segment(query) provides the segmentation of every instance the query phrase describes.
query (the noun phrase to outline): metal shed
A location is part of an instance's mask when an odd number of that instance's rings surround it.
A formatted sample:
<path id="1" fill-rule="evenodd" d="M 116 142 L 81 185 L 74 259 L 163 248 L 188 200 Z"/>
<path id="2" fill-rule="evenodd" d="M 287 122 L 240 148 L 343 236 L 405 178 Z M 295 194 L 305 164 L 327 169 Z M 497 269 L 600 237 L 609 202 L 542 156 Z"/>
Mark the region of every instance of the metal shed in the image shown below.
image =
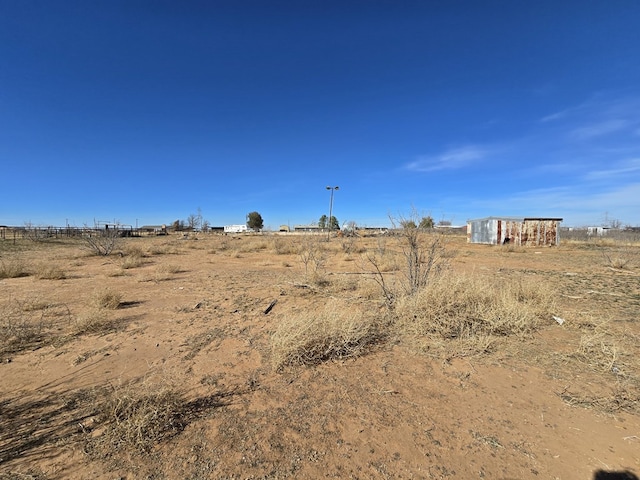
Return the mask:
<path id="1" fill-rule="evenodd" d="M 474 243 L 498 245 L 507 243 L 524 246 L 559 246 L 560 239 L 559 234 L 562 218 L 506 217 L 487 217 L 479 219 L 475 219 L 467 221 L 467 243 Z"/>

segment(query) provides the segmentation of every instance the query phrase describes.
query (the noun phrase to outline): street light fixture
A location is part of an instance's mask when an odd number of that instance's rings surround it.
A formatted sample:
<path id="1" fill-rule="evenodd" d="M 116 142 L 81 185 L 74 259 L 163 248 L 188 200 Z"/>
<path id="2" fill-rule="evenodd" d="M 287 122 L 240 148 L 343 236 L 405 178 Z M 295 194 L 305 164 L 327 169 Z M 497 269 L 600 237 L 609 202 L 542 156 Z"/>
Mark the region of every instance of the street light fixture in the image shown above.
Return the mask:
<path id="1" fill-rule="evenodd" d="M 332 208 L 334 191 L 339 189 L 338 185 L 334 187 L 328 186 L 327 185 L 326 189 L 331 191 L 330 200 L 330 206 L 328 222 L 329 222 L 328 235 L 327 241 L 331 240 L 330 239 L 330 235 L 332 227 Z"/>

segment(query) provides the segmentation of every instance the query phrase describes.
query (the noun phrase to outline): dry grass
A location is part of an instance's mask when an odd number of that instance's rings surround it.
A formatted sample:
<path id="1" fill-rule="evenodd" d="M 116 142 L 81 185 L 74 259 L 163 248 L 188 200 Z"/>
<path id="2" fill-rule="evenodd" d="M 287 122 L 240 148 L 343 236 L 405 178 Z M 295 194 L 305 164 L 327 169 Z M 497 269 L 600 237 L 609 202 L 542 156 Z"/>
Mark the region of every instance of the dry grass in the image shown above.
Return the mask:
<path id="1" fill-rule="evenodd" d="M 125 458 L 132 454 L 147 454 L 160 443 L 182 432 L 189 423 L 211 409 L 219 408 L 227 404 L 224 398 L 239 393 L 235 391 L 221 392 L 187 401 L 182 391 L 174 386 L 172 382 L 163 377 L 156 383 L 146 380 L 140 383 L 132 382 L 121 385 L 112 386 L 105 392 L 95 396 L 93 409 L 95 425 L 88 433 L 86 451 L 96 458 Z"/>
<path id="2" fill-rule="evenodd" d="M 32 347 L 42 341 L 45 328 L 43 315 L 32 315 L 29 311 L 24 309 L 18 301 L 13 301 L 0 306 L 0 354 L 5 353 L 15 353 Z"/>
<path id="3" fill-rule="evenodd" d="M 39 279 L 54 280 L 60 280 L 66 278 L 66 273 L 62 268 L 57 265 L 53 264 L 39 263 L 35 268 L 34 272 L 34 276 Z"/>
<path id="4" fill-rule="evenodd" d="M 90 306 L 99 309 L 116 309 L 120 306 L 122 299 L 122 294 L 113 290 L 108 288 L 96 290 L 90 298 Z"/>
<path id="5" fill-rule="evenodd" d="M 147 256 L 142 249 L 138 246 L 128 246 L 123 253 L 124 255 L 121 261 L 120 265 L 122 269 L 130 269 L 139 267 L 145 265 L 145 257 Z"/>
<path id="6" fill-rule="evenodd" d="M 174 275 L 181 272 L 182 270 L 178 265 L 172 264 L 161 264 L 156 267 L 154 272 L 150 275 L 145 275 L 140 281 L 147 282 L 158 282 L 167 281 L 173 278 Z"/>
<path id="7" fill-rule="evenodd" d="M 640 255 L 640 249 L 628 246 L 618 246 L 609 248 L 605 247 L 601 249 L 603 259 L 605 266 L 615 269 L 626 270 L 632 269 L 638 266 Z"/>
<path id="8" fill-rule="evenodd" d="M 37 349 L 45 345 L 59 343 L 64 335 L 64 328 L 70 324 L 72 316 L 68 306 L 64 304 L 55 304 L 44 300 L 40 297 L 33 296 L 22 299 L 12 299 L 0 305 L 0 353 L 17 353 Z"/>
<path id="9" fill-rule="evenodd" d="M 177 433 L 184 428 L 182 409 L 184 403 L 180 394 L 166 385 L 144 384 L 128 384 L 123 386 L 116 386 L 105 395 L 97 396 L 95 410 L 100 434 L 94 441 L 93 450 L 108 455 L 118 451 L 125 451 L 131 449 L 141 453 L 149 452 L 156 443 Z"/>
<path id="10" fill-rule="evenodd" d="M 294 255 L 298 253 L 298 247 L 295 242 L 287 238 L 283 238 L 275 236 L 272 241 L 272 251 L 278 255 Z"/>
<path id="11" fill-rule="evenodd" d="M 279 370 L 288 365 L 311 365 L 334 359 L 342 359 L 361 355 L 381 339 L 382 333 L 379 323 L 375 320 L 350 307 L 333 302 L 322 311 L 318 313 L 290 314 L 285 317 L 271 337 L 271 360 L 275 369 Z"/>
<path id="12" fill-rule="evenodd" d="M 579 359 L 593 368 L 604 372 L 619 371 L 618 361 L 621 353 L 621 346 L 616 335 L 611 332 L 609 321 L 601 321 L 596 324 L 593 329 L 582 335 L 580 339 L 580 343 L 576 353 Z"/>
<path id="13" fill-rule="evenodd" d="M 174 244 L 166 242 L 164 243 L 151 245 L 148 250 L 148 254 L 156 256 L 163 255 L 172 255 L 179 254 L 180 252 L 179 248 Z"/>
<path id="14" fill-rule="evenodd" d="M 423 349 L 440 346 L 445 342 L 463 342 L 457 346 L 460 355 L 487 352 L 496 338 L 507 336 L 524 337 L 539 328 L 542 322 L 550 320 L 556 309 L 553 293 L 546 284 L 521 280 L 500 281 L 478 276 L 458 275 L 448 273 L 432 280 L 427 288 L 423 288 L 413 295 L 407 295 L 398 299 L 395 310 L 397 317 L 396 326 L 400 335 L 409 339 Z"/>
<path id="15" fill-rule="evenodd" d="M 640 385 L 626 379 L 620 379 L 610 388 L 608 393 L 599 395 L 591 395 L 580 393 L 576 393 L 566 388 L 562 392 L 558 392 L 558 396 L 566 403 L 572 406 L 584 408 L 590 408 L 613 414 L 620 412 L 627 412 L 635 414 L 640 412 Z"/>
<path id="16" fill-rule="evenodd" d="M 26 265 L 24 261 L 18 258 L 12 258 L 10 259 L 0 259 L 0 279 L 5 278 L 17 278 L 29 275 L 28 270 Z"/>
<path id="17" fill-rule="evenodd" d="M 88 333 L 98 333 L 108 328 L 109 318 L 107 312 L 102 308 L 92 308 L 82 314 L 74 318 L 74 331 L 73 333 L 78 335 Z"/>

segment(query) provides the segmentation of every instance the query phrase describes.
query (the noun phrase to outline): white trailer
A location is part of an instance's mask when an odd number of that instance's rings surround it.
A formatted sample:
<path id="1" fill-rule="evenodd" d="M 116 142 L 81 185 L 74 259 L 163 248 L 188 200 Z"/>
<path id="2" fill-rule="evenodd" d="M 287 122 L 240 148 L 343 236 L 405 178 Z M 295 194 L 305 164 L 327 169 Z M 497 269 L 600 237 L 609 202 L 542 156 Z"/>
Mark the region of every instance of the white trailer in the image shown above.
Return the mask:
<path id="1" fill-rule="evenodd" d="M 224 226 L 224 232 L 227 233 L 241 233 L 249 231 L 246 225 L 227 225 L 229 226 Z"/>

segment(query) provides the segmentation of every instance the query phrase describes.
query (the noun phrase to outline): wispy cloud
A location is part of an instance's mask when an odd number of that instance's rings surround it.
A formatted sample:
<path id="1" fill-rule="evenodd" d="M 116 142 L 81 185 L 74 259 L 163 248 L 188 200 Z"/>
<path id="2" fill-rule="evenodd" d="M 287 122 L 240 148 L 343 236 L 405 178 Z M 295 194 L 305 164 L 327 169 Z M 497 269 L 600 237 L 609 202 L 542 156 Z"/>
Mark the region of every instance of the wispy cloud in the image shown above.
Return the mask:
<path id="1" fill-rule="evenodd" d="M 570 133 L 570 137 L 579 140 L 587 140 L 593 138 L 598 137 L 617 132 L 624 129 L 630 125 L 628 121 L 621 119 L 612 119 L 573 129 Z"/>
<path id="2" fill-rule="evenodd" d="M 546 116 L 540 119 L 540 123 L 545 123 L 550 122 L 561 119 L 567 116 L 570 110 L 563 110 L 565 111 L 560 111 Z"/>
<path id="3" fill-rule="evenodd" d="M 491 154 L 490 149 L 475 145 L 469 145 L 467 146 L 450 149 L 440 154 L 431 156 L 420 156 L 417 160 L 406 165 L 405 168 L 411 171 L 418 172 L 430 172 L 442 170 L 459 169 L 478 162 L 486 158 Z"/>
<path id="4" fill-rule="evenodd" d="M 599 170 L 594 170 L 587 173 L 584 178 L 587 180 L 592 180 L 611 179 L 615 177 L 625 176 L 626 177 L 636 172 L 640 172 L 640 158 L 636 158 L 619 163 L 611 168 Z"/>

